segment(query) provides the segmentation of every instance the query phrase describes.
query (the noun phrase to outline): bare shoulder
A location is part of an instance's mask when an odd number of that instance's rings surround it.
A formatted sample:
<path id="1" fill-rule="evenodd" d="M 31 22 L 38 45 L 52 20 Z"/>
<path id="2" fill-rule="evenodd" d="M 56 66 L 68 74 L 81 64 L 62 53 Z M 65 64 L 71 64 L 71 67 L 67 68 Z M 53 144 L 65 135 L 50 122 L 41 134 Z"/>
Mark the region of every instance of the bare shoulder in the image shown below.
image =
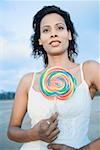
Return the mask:
<path id="1" fill-rule="evenodd" d="M 91 80 L 93 76 L 94 77 L 96 74 L 97 73 L 98 73 L 100 65 L 97 61 L 92 60 L 88 60 L 84 62 L 83 66 L 84 72 L 86 76 L 89 75 L 91 75 Z"/>
<path id="2" fill-rule="evenodd" d="M 89 61 L 85 61 L 83 65 L 83 69 L 85 78 L 91 87 L 91 85 L 93 85 L 98 89 L 96 90 L 100 89 L 99 84 L 100 86 L 100 76 L 99 78 L 100 72 L 100 63 L 96 62 L 98 61 L 92 60 L 87 60 Z"/>
<path id="3" fill-rule="evenodd" d="M 92 60 L 88 60 L 84 62 L 84 67 L 88 69 L 89 70 L 90 70 L 93 69 L 91 70 L 98 68 L 96 67 L 100 67 L 100 63 L 96 62 L 98 61 Z"/>
<path id="4" fill-rule="evenodd" d="M 34 73 L 28 73 L 24 75 L 23 76 L 21 79 L 22 82 L 26 82 L 26 83 L 31 81 Z"/>
<path id="5" fill-rule="evenodd" d="M 34 73 L 28 73 L 24 75 L 23 75 L 21 79 L 20 80 L 19 85 L 21 85 L 25 88 L 28 90 L 26 91 L 28 91 L 31 84 Z"/>

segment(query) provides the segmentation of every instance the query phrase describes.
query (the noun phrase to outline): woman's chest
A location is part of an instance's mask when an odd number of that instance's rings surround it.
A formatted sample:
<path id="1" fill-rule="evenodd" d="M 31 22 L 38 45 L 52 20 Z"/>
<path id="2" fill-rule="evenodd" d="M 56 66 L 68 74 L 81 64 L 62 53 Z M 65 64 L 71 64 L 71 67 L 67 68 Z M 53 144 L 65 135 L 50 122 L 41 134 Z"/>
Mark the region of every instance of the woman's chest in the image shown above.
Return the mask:
<path id="1" fill-rule="evenodd" d="M 80 85 L 76 90 L 73 96 L 66 100 L 60 100 L 55 97 L 49 100 L 42 95 L 41 93 L 34 91 L 30 90 L 29 94 L 28 105 L 28 112 L 31 118 L 44 119 L 50 117 L 52 113 L 57 112 L 63 118 L 69 118 L 77 116 L 81 114 L 83 114 L 83 115 L 89 111 L 90 111 L 91 101 L 89 93 L 85 87 L 83 86 L 85 85 Z"/>

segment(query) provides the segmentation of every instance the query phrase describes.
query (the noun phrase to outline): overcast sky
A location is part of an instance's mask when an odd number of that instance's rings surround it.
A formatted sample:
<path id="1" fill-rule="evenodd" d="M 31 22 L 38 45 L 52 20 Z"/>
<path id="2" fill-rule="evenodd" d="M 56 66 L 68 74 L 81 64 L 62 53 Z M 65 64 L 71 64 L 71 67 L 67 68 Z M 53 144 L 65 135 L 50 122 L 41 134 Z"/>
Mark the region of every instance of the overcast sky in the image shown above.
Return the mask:
<path id="1" fill-rule="evenodd" d="M 69 12 L 71 16 L 71 18 L 74 23 L 74 25 L 79 36 L 77 40 L 78 44 L 79 51 L 79 55 L 76 60 L 76 62 L 80 63 L 88 59 L 93 59 L 99 61 L 100 59 L 99 50 L 100 52 L 99 38 L 100 34 L 99 23 L 99 7 L 100 5 L 99 0 L 98 1 L 94 0 L 65 0 L 61 0 L 53 2 L 44 0 L 45 1 L 23 0 L 1 0 L 0 3 L 0 91 L 2 90 L 11 91 L 15 91 L 19 81 L 23 75 L 29 72 L 37 71 L 43 68 L 43 66 L 42 59 L 34 60 L 34 59 L 31 55 L 31 51 L 32 51 L 30 43 L 30 37 L 33 32 L 32 29 L 32 20 L 35 13 L 44 6 L 47 5 L 56 5 Z"/>

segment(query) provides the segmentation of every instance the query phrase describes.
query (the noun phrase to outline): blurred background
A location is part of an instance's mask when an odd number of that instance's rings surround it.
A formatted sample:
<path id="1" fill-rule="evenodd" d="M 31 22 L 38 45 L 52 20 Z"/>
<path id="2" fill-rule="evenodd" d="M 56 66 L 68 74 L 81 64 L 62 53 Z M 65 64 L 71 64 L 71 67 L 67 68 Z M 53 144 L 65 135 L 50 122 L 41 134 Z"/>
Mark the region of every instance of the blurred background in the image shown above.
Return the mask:
<path id="1" fill-rule="evenodd" d="M 56 5 L 60 7 L 64 10 L 69 12 L 70 14 L 76 30 L 78 34 L 77 42 L 78 44 L 79 54 L 77 58 L 76 57 L 76 62 L 79 63 L 83 62 L 88 59 L 92 59 L 100 62 L 100 24 L 100 1 L 98 0 L 57 0 L 53 1 L 53 2 L 45 0 L 40 0 L 42 1 L 36 0 L 1 0 L 0 3 L 0 149 L 7 150 L 18 150 L 21 144 L 14 142 L 8 140 L 6 134 L 14 98 L 17 85 L 18 85 L 19 81 L 23 75 L 29 72 L 40 71 L 43 67 L 43 63 L 42 58 L 34 59 L 31 55 L 32 50 L 31 45 L 30 38 L 33 33 L 32 27 L 32 23 L 33 17 L 37 11 L 41 9 L 44 5 Z M 91 118 L 89 132 L 89 136 L 91 140 L 96 139 L 94 138 L 100 137 L 100 98 L 99 93 L 94 99 L 92 107 Z M 26 115 L 23 125 L 24 128 L 29 128 L 30 118 Z"/>

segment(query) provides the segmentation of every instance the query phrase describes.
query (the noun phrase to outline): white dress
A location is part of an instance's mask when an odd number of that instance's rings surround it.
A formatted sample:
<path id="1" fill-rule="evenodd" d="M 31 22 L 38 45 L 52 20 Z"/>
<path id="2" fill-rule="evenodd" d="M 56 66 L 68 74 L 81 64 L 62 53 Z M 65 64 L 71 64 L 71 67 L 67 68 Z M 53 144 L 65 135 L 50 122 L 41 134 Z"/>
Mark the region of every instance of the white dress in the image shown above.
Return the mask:
<path id="1" fill-rule="evenodd" d="M 76 86 L 76 90 L 72 97 L 67 100 L 62 101 L 55 98 L 54 100 L 48 100 L 40 93 L 34 90 L 32 86 L 33 86 L 35 75 L 33 77 L 32 84 L 29 91 L 28 100 L 28 109 L 27 107 L 28 113 L 31 119 L 31 123 L 32 127 L 42 119 L 46 119 L 50 117 L 54 112 L 58 112 L 59 116 L 58 117 L 59 123 L 58 121 L 58 126 L 60 130 L 60 132 L 57 139 L 53 142 L 56 143 L 58 143 L 65 144 L 72 147 L 77 148 L 77 149 L 86 145 L 89 143 L 90 143 L 90 141 L 88 137 L 88 130 L 90 117 L 91 105 L 91 97 L 89 91 L 88 86 L 84 78 L 82 67 L 82 63 L 80 66 L 81 76 L 82 81 L 80 85 L 77 88 Z M 49 144 L 48 143 L 38 140 L 39 141 L 35 141 L 24 143 L 20 150 L 48 150 L 47 145 Z"/>

